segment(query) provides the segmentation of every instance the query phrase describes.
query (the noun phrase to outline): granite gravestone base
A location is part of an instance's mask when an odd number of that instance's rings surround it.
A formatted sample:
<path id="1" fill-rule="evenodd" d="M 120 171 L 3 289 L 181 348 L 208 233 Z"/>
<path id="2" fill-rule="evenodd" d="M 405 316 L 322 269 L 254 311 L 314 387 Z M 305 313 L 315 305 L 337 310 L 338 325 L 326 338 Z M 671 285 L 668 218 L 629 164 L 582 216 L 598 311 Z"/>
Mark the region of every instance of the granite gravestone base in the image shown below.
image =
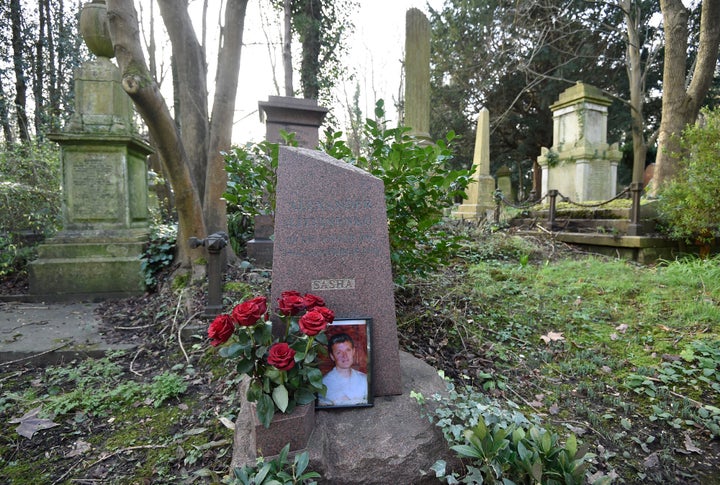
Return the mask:
<path id="1" fill-rule="evenodd" d="M 302 148 L 280 147 L 277 181 L 273 266 L 272 303 L 276 302 L 282 291 L 294 290 L 304 293 L 310 292 L 324 298 L 327 306 L 335 312 L 336 318 L 372 318 L 371 348 L 372 352 L 371 375 L 372 390 L 375 396 L 397 395 L 402 392 L 399 363 L 398 344 L 384 189 L 382 181 L 360 169 L 321 152 Z"/>

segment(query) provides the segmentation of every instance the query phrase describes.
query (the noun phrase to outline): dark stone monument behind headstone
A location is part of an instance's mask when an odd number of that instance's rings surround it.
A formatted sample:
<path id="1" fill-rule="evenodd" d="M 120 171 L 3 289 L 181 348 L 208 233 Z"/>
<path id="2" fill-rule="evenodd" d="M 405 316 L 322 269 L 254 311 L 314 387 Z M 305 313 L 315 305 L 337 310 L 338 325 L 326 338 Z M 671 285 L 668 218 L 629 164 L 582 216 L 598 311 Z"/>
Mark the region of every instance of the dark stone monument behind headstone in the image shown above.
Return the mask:
<path id="1" fill-rule="evenodd" d="M 261 121 L 266 121 L 266 140 L 275 143 L 283 143 L 280 130 L 295 134 L 295 140 L 300 147 L 313 149 L 318 146 L 319 138 L 319 129 L 328 111 L 325 107 L 318 106 L 317 100 L 278 96 L 269 96 L 268 102 L 262 101 L 258 103 Z M 272 267 L 273 251 L 273 214 L 269 214 L 255 217 L 255 231 L 254 238 L 246 243 L 247 255 L 256 267 L 267 268 Z"/>
<path id="2" fill-rule="evenodd" d="M 272 294 L 273 305 L 282 291 L 295 290 L 304 293 L 308 292 L 322 296 L 338 318 L 371 318 L 372 387 L 374 396 L 398 395 L 402 392 L 399 363 L 398 345 L 384 189 L 382 181 L 362 170 L 317 151 L 299 148 L 281 147 L 277 178 Z"/>

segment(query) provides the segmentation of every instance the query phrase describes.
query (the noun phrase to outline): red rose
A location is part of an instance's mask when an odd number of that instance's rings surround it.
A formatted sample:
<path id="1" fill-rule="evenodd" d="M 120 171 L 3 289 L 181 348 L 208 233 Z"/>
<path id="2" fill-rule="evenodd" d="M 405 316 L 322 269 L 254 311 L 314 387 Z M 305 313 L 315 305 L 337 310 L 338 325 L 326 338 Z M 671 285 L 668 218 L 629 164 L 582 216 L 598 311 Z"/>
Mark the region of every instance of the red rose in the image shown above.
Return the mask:
<path id="1" fill-rule="evenodd" d="M 282 371 L 287 371 L 293 368 L 295 365 L 294 357 L 296 353 L 288 344 L 283 342 L 284 343 L 277 343 L 270 347 L 267 362 Z"/>
<path id="2" fill-rule="evenodd" d="M 322 306 L 317 306 L 319 307 L 314 308 L 314 311 L 321 313 L 325 319 L 327 323 L 327 324 L 331 324 L 334 320 L 334 311 L 326 307 Z"/>
<path id="3" fill-rule="evenodd" d="M 308 293 L 304 296 L 303 300 L 305 308 L 308 311 L 315 309 L 318 307 L 325 307 L 325 302 L 323 298 L 319 296 L 312 294 Z"/>
<path id="4" fill-rule="evenodd" d="M 237 325 L 241 326 L 252 326 L 267 312 L 267 298 L 260 296 L 236 305 L 232 311 L 232 318 Z"/>
<path id="5" fill-rule="evenodd" d="M 309 336 L 313 336 L 316 335 L 325 329 L 328 323 L 326 320 L 324 315 L 318 311 L 314 310 L 302 316 L 299 321 L 299 326 L 303 333 Z"/>
<path id="6" fill-rule="evenodd" d="M 217 346 L 228 341 L 234 330 L 234 324 L 230 315 L 223 314 L 216 317 L 209 327 L 208 332 L 208 336 L 211 340 L 211 346 Z"/>
<path id="7" fill-rule="evenodd" d="M 301 295 L 295 291 L 282 292 L 280 300 L 278 298 L 278 307 L 281 313 L 286 316 L 295 316 L 305 309 L 304 301 Z"/>

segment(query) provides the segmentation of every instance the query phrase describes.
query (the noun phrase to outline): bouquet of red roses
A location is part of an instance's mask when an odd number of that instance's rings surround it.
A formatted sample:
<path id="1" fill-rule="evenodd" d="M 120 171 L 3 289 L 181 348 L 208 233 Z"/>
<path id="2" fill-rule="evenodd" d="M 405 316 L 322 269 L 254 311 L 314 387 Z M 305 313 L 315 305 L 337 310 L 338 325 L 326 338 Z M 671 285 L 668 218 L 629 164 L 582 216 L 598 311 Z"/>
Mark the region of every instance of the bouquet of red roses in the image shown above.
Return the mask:
<path id="1" fill-rule="evenodd" d="M 248 402 L 256 402 L 258 419 L 265 427 L 269 426 L 276 410 L 289 413 L 297 406 L 313 402 L 317 393 L 324 395 L 327 389 L 322 383 L 322 375 L 318 367 L 318 355 L 326 352 L 327 338 L 324 332 L 327 326 L 333 322 L 334 312 L 326 307 L 323 298 L 309 293 L 302 295 L 296 291 L 285 291 L 278 300 L 278 315 L 284 323 L 284 332 L 274 337 L 267 307 L 267 298 L 263 296 L 253 298 L 236 305 L 230 313 L 220 315 L 209 325 L 208 334 L 213 346 L 224 344 L 219 353 L 224 357 L 237 360 L 237 369 L 239 373 L 248 375 L 250 379 L 247 395 Z"/>

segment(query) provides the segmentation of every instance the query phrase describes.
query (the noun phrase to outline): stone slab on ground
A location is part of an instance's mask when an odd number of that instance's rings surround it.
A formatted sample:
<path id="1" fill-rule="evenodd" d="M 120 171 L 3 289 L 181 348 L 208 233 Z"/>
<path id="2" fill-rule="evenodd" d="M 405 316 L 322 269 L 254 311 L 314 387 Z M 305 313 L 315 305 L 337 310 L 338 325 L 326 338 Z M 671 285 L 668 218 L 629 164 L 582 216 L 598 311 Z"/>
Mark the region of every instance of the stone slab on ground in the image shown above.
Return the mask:
<path id="1" fill-rule="evenodd" d="M 0 302 L 0 364 L 12 361 L 32 362 L 38 364 L 53 364 L 78 358 L 99 357 L 111 350 L 131 350 L 134 346 L 126 344 L 109 343 L 105 341 L 100 330 L 100 319 L 95 313 L 98 304 L 84 302 L 60 303 Z"/>
<path id="2" fill-rule="evenodd" d="M 423 476 L 420 470 L 429 471 L 436 460 L 443 459 L 452 464 L 456 464 L 454 454 L 449 450 L 440 430 L 423 416 L 421 407 L 410 395 L 411 391 L 419 392 L 427 398 L 436 393 L 446 393 L 446 385 L 433 367 L 405 352 L 400 352 L 400 364 L 402 375 L 403 391 L 401 395 L 376 397 L 373 407 L 329 410 L 316 410 L 315 428 L 307 448 L 310 458 L 310 469 L 322 474 L 321 484 L 367 485 L 439 483 L 433 474 Z M 242 400 L 236 425 L 232 467 L 255 462 L 255 455 L 252 449 L 251 429 L 252 417 L 248 412 L 252 407 Z"/>

